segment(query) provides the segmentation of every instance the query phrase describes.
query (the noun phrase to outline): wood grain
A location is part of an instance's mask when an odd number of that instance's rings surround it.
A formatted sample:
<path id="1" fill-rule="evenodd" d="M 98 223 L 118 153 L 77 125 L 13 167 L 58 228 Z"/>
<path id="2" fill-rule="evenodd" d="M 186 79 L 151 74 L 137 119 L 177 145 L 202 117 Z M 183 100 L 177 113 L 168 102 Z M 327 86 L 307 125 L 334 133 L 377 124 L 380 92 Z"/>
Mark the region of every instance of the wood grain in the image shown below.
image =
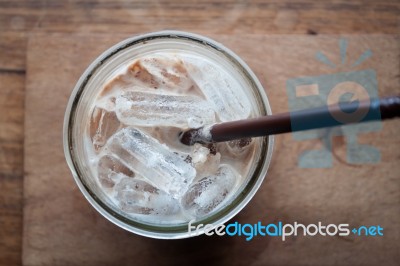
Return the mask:
<path id="1" fill-rule="evenodd" d="M 21 263 L 22 223 L 22 208 L 23 146 L 24 90 L 25 80 L 24 76 L 17 73 L 0 73 L 0 85 L 1 83 L 0 97 L 0 180 L 0 265 L 15 265 Z"/>
<path id="2" fill-rule="evenodd" d="M 230 0 L 218 1 L 203 0 L 199 1 L 190 0 L 183 3 L 177 0 L 141 1 L 117 1 L 113 0 L 93 1 L 39 1 L 33 0 L 25 1 L 3 0 L 0 21 L 0 29 L 10 28 L 23 31 L 35 29 L 44 29 L 53 31 L 108 32 L 117 28 L 119 32 L 131 32 L 134 28 L 143 31 L 170 28 L 192 31 L 203 31 L 219 33 L 299 33 L 304 34 L 308 32 L 323 33 L 399 33 L 399 6 L 397 1 L 327 1 L 312 1 L 308 0 L 298 1 L 234 1 Z"/>
<path id="3" fill-rule="evenodd" d="M 290 134 L 277 137 L 273 160 L 266 181 L 248 206 L 233 220 L 243 223 L 300 222 L 306 224 L 321 222 L 326 223 L 348 223 L 352 226 L 381 224 L 388 233 L 382 238 L 332 237 L 293 237 L 284 242 L 277 238 L 259 236 L 248 243 L 243 237 L 203 237 L 173 241 L 157 240 L 140 237 L 118 228 L 103 218 L 88 204 L 75 185 L 64 159 L 61 135 L 64 111 L 72 86 L 85 68 L 103 49 L 127 36 L 40 34 L 31 36 L 28 48 L 25 139 L 24 220 L 23 261 L 25 265 L 130 265 L 135 262 L 141 265 L 166 264 L 255 265 L 356 265 L 396 265 L 400 258 L 398 253 L 400 180 L 399 150 L 400 136 L 396 133 L 400 125 L 399 121 L 384 122 L 382 131 L 360 135 L 360 141 L 371 144 L 379 149 L 382 155 L 381 163 L 360 166 L 348 164 L 345 159 L 346 146 L 344 139 L 336 138 L 334 150 L 335 156 L 333 168 L 324 169 L 302 169 L 297 166 L 298 155 L 304 150 L 317 148 L 321 144 L 317 141 L 297 142 Z M 315 51 L 322 49 L 333 62 L 339 61 L 338 36 L 309 37 L 305 36 L 210 35 L 235 51 L 253 68 L 265 87 L 274 112 L 287 111 L 286 80 L 298 76 L 309 76 L 332 73 L 332 69 L 314 60 Z M 379 93 L 384 95 L 398 91 L 399 79 L 399 43 L 397 37 L 383 36 L 349 36 L 348 59 L 351 63 L 367 48 L 372 48 L 374 56 L 357 69 L 374 68 L 380 81 Z M 336 71 L 344 71 L 349 63 Z"/>
<path id="4" fill-rule="evenodd" d="M 1 97 L 7 97 L 11 94 L 17 95 L 19 108 L 13 109 L 15 113 L 23 113 L 26 49 L 28 36 L 33 32 L 45 32 L 91 33 L 95 32 L 106 34 L 144 32 L 166 29 L 179 29 L 201 33 L 230 34 L 253 33 L 264 34 L 291 33 L 312 35 L 329 33 L 338 34 L 381 33 L 400 34 L 400 2 L 393 0 L 376 1 L 372 0 L 366 1 L 314 1 L 310 0 L 296 1 L 213 1 L 209 0 L 197 1 L 191 0 L 182 2 L 177 0 L 165 1 L 126 1 L 104 0 L 83 1 L 79 0 L 66 1 L 36 0 L 0 0 L 0 89 Z M 12 115 L 7 120 L 9 105 L 6 100 L 1 100 L 0 109 L 2 139 L 0 145 L 0 181 L 2 190 L 0 201 L 0 212 L 7 212 L 14 208 L 16 216 L 1 215 L 2 223 L 0 227 L 0 265 L 13 265 L 20 264 L 21 256 L 21 247 L 16 244 L 20 242 L 21 234 L 22 184 L 22 166 L 23 138 L 15 138 L 23 133 L 23 123 Z M 10 202 L 16 205 L 9 207 Z M 13 176 L 10 179 L 10 170 Z M 10 87 L 13 91 L 9 92 Z"/>
<path id="5" fill-rule="evenodd" d="M 24 32 L 0 31 L 0 72 L 13 72 L 19 74 L 25 74 L 25 66 L 26 46 L 27 34 Z"/>

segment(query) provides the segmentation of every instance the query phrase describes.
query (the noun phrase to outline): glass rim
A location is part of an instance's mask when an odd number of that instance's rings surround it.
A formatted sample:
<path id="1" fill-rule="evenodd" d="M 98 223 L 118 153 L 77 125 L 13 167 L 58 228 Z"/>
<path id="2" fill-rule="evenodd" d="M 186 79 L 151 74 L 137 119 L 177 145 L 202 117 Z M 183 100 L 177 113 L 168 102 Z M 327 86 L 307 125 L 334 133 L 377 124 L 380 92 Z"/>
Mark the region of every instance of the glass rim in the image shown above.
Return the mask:
<path id="1" fill-rule="evenodd" d="M 69 99 L 64 119 L 63 138 L 64 153 L 68 165 L 75 181 L 81 192 L 89 203 L 104 217 L 119 227 L 133 233 L 148 237 L 160 239 L 175 239 L 191 237 L 186 227 L 186 231 L 181 231 L 167 230 L 173 228 L 169 226 L 165 227 L 159 226 L 165 229 L 154 231 L 136 227 L 134 224 L 141 224 L 140 222 L 130 223 L 127 218 L 113 212 L 111 208 L 101 201 L 85 184 L 79 174 L 80 172 L 79 168 L 76 164 L 74 156 L 74 149 L 72 141 L 74 118 L 74 113 L 77 109 L 79 100 L 88 83 L 92 76 L 99 68 L 116 54 L 121 51 L 135 45 L 156 39 L 168 39 L 183 40 L 207 46 L 212 49 L 225 55 L 231 62 L 235 63 L 251 82 L 261 98 L 262 104 L 267 115 L 271 115 L 272 113 L 268 99 L 263 87 L 255 75 L 245 62 L 233 52 L 221 44 L 209 38 L 199 35 L 191 33 L 179 31 L 160 31 L 134 36 L 126 39 L 114 45 L 106 50 L 89 65 L 79 79 L 74 88 Z M 221 224 L 225 223 L 241 211 L 253 197 L 261 185 L 267 173 L 272 155 L 274 140 L 273 136 L 263 137 L 263 145 L 266 145 L 264 150 L 260 156 L 260 160 L 257 164 L 257 168 L 252 175 L 246 187 L 250 184 L 251 186 L 247 194 L 237 203 L 239 192 L 235 197 L 233 203 L 235 205 L 225 212 L 226 206 L 206 219 L 197 221 L 193 225 L 204 223 L 204 221 L 212 220 L 212 224 Z M 204 233 L 204 228 L 197 233 L 200 235 Z M 209 219 L 223 213 L 216 219 Z"/>

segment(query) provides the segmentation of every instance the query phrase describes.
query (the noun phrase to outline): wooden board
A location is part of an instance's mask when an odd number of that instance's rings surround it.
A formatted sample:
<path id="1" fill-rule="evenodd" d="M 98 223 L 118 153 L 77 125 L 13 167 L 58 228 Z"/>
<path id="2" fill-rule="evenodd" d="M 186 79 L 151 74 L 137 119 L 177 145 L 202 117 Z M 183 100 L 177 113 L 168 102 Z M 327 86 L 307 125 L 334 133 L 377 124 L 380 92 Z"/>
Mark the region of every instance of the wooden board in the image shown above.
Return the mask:
<path id="1" fill-rule="evenodd" d="M 25 77 L 19 73 L 13 72 L 3 73 L 0 71 L 0 169 L 0 189 L 1 193 L 0 198 L 0 265 L 16 265 L 20 262 L 22 238 L 22 206 L 23 202 L 22 198 L 23 182 L 23 148 L 24 134 L 23 130 L 24 116 L 24 93 Z"/>
<path id="2" fill-rule="evenodd" d="M 24 31 L 28 32 L 33 29 L 44 29 L 49 31 L 90 33 L 95 32 L 123 32 L 130 33 L 135 30 L 151 31 L 157 29 L 182 29 L 190 31 L 204 30 L 208 32 L 219 33 L 285 33 L 311 34 L 342 33 L 380 33 L 399 34 L 399 6 L 397 2 L 392 0 L 370 1 L 355 0 L 350 3 L 346 0 L 326 1 L 315 2 L 311 0 L 293 1 L 258 0 L 245 2 L 228 0 L 212 1 L 187 0 L 184 4 L 179 0 L 161 0 L 154 2 L 140 1 L 93 0 L 83 2 L 79 0 L 59 1 L 52 3 L 33 1 L 3 0 L 1 4 L 0 31 L 11 29 L 15 31 Z"/>
<path id="3" fill-rule="evenodd" d="M 75 184 L 64 159 L 62 143 L 62 129 L 64 113 L 69 96 L 76 81 L 91 61 L 109 46 L 121 40 L 127 36 L 100 35 L 32 34 L 28 44 L 25 128 L 25 153 L 23 263 L 27 265 L 174 265 L 196 264 L 259 265 L 379 265 L 396 265 L 400 258 L 400 178 L 399 121 L 384 122 L 381 131 L 359 135 L 360 143 L 368 143 L 379 149 L 382 161 L 376 164 L 354 165 L 346 163 L 346 141 L 340 137 L 333 139 L 334 153 L 333 167 L 324 169 L 307 169 L 297 167 L 298 155 L 303 151 L 321 146 L 317 140 L 295 141 L 290 133 L 277 137 L 271 166 L 264 184 L 246 208 L 232 220 L 247 223 L 297 222 L 308 224 L 321 222 L 325 224 L 348 223 L 352 226 L 368 225 L 381 225 L 384 229 L 384 237 L 357 237 L 353 235 L 346 237 L 291 237 L 284 241 L 276 237 L 257 237 L 247 242 L 244 237 L 210 237 L 204 236 L 188 239 L 171 241 L 150 239 L 132 234 L 116 227 L 95 211 L 83 197 Z M 399 92 L 399 38 L 387 35 L 344 36 L 348 41 L 347 65 L 333 69 L 315 60 L 315 53 L 321 49 L 334 64 L 340 64 L 339 36 L 302 36 L 224 35 L 220 36 L 210 36 L 229 47 L 244 59 L 256 73 L 266 90 L 274 113 L 288 111 L 288 98 L 286 92 L 286 81 L 295 77 L 321 75 L 353 70 L 349 66 L 366 50 L 371 48 L 373 55 L 355 70 L 375 69 L 377 77 L 380 96 Z"/>

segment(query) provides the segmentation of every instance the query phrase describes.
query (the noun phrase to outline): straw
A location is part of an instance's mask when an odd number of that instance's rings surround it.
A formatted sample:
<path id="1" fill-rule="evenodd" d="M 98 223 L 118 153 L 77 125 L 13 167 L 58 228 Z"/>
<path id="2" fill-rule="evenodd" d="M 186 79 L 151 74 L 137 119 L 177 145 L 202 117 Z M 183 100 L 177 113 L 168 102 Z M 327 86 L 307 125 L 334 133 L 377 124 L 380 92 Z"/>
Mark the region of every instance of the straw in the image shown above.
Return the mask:
<path id="1" fill-rule="evenodd" d="M 329 127 L 378 120 L 384 120 L 400 116 L 400 96 L 392 96 L 379 99 L 374 99 L 337 104 L 328 106 L 278 114 L 256 118 L 220 123 L 195 129 L 191 129 L 181 133 L 179 137 L 182 143 L 188 145 L 192 145 L 195 143 L 208 143 L 228 141 L 238 139 L 264 136 Z"/>

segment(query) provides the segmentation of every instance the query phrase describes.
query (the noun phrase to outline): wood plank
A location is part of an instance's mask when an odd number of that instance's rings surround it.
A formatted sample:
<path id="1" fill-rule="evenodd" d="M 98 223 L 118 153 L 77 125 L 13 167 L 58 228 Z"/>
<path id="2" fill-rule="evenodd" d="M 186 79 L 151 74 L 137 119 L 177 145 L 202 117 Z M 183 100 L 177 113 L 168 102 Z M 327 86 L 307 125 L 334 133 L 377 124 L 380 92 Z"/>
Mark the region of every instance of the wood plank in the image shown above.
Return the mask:
<path id="1" fill-rule="evenodd" d="M 4 31 L 0 31 L 0 72 L 19 72 L 20 74 L 24 74 L 25 68 L 26 46 L 27 38 L 27 34 L 24 32 Z"/>
<path id="2" fill-rule="evenodd" d="M 17 73 L 4 73 L 0 72 L 0 171 L 0 265 L 17 265 L 21 263 L 22 223 L 22 198 L 23 164 L 23 140 L 24 94 L 25 76 Z"/>
<path id="3" fill-rule="evenodd" d="M 177 0 L 152 2 L 144 1 L 120 1 L 106 0 L 82 1 L 78 0 L 70 1 L 26 1 L 2 0 L 0 7 L 0 30 L 30 31 L 35 30 L 66 32 L 131 32 L 132 30 L 144 32 L 165 29 L 178 29 L 197 32 L 226 33 L 296 33 L 304 34 L 311 33 L 382 33 L 395 34 L 400 32 L 399 19 L 400 8 L 398 2 L 389 0 L 383 1 L 314 1 L 310 0 L 296 1 L 252 1 L 248 3 L 228 0 L 224 1 L 187 1 L 183 3 Z"/>
<path id="4" fill-rule="evenodd" d="M 284 242 L 277 238 L 267 237 L 258 237 L 247 243 L 243 237 L 200 237 L 186 240 L 166 241 L 144 238 L 124 231 L 104 219 L 87 203 L 75 185 L 64 159 L 61 135 L 65 106 L 74 83 L 91 60 L 107 47 L 125 37 L 121 35 L 84 35 L 41 34 L 33 35 L 29 42 L 27 66 L 26 118 L 24 200 L 25 198 L 24 219 L 23 260 L 25 265 L 130 265 L 135 262 L 142 265 L 169 264 L 285 265 L 300 264 L 314 265 L 329 264 L 397 265 L 399 258 L 399 231 L 400 165 L 397 161 L 400 157 L 398 129 L 400 125 L 399 121 L 384 122 L 382 131 L 369 134 L 359 138 L 381 150 L 382 160 L 379 164 L 354 166 L 343 161 L 346 145 L 343 139 L 335 139 L 334 167 L 326 169 L 305 169 L 297 167 L 297 159 L 300 152 L 318 146 L 318 142 L 297 142 L 289 134 L 277 137 L 273 160 L 265 182 L 249 205 L 231 221 L 245 223 L 300 222 L 305 224 L 316 223 L 348 223 L 353 226 L 381 224 L 388 233 L 383 238 L 331 237 L 294 237 Z M 334 70 L 315 61 L 315 52 L 322 49 L 334 63 L 340 62 L 337 36 L 310 37 L 304 36 L 286 36 L 240 35 L 210 35 L 234 50 L 253 68 L 265 87 L 274 112 L 287 111 L 286 81 L 291 78 L 335 73 L 346 70 L 350 65 L 341 66 Z M 372 49 L 374 56 L 357 69 L 375 69 L 379 82 L 379 93 L 383 95 L 398 92 L 399 80 L 399 57 L 400 52 L 398 38 L 387 36 L 367 36 L 348 36 L 348 62 L 354 62 L 365 49 Z"/>

